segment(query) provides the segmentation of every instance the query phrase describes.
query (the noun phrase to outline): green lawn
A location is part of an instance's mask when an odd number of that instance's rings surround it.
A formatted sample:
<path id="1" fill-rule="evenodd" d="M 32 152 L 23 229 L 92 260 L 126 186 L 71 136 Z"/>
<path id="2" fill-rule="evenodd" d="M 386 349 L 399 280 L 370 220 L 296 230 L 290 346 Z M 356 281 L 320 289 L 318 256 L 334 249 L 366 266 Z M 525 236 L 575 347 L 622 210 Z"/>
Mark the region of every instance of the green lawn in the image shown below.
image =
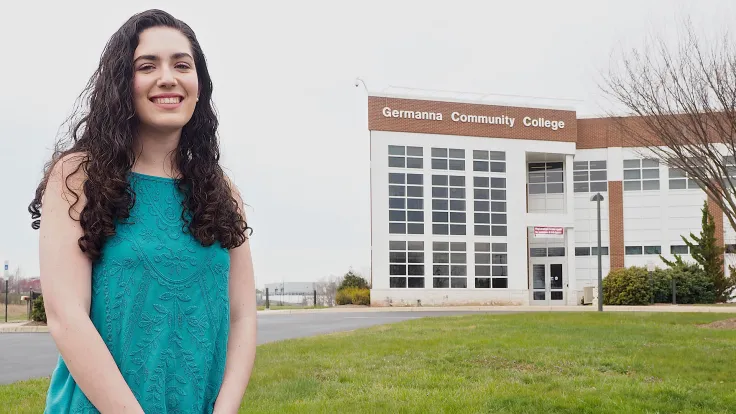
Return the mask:
<path id="1" fill-rule="evenodd" d="M 733 371 L 736 366 L 736 330 L 701 329 L 697 324 L 735 317 L 733 314 L 608 312 L 558 313 L 548 312 L 454 317 L 414 320 L 342 333 L 259 346 L 255 370 L 241 412 L 256 413 L 651 413 L 733 413 L 736 406 L 736 382 Z M 47 380 L 38 380 L 0 387 L 0 406 L 22 407 L 28 412 L 41 412 Z"/>

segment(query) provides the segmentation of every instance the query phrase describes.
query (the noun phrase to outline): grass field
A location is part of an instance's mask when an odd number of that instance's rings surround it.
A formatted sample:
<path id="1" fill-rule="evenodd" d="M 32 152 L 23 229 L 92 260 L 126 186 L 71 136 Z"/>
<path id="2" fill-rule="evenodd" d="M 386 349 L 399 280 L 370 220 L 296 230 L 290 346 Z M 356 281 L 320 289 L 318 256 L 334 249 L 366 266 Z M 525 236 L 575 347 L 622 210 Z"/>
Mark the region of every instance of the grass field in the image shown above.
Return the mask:
<path id="1" fill-rule="evenodd" d="M 27 305 L 8 304 L 8 322 L 24 321 L 28 320 L 28 316 Z M 5 304 L 0 304 L 0 323 L 5 322 Z"/>
<path id="2" fill-rule="evenodd" d="M 736 330 L 706 329 L 697 325 L 735 316 L 731 314 L 698 313 L 686 314 L 615 312 L 603 312 L 482 315 L 414 320 L 349 332 L 263 345 L 258 348 L 256 365 L 241 413 L 611 413 L 732 413 L 736 405 L 736 382 L 733 371 L 736 361 Z M 23 412 L 41 412 L 48 382 L 43 379 L 0 387 L 0 406 L 23 407 Z"/>

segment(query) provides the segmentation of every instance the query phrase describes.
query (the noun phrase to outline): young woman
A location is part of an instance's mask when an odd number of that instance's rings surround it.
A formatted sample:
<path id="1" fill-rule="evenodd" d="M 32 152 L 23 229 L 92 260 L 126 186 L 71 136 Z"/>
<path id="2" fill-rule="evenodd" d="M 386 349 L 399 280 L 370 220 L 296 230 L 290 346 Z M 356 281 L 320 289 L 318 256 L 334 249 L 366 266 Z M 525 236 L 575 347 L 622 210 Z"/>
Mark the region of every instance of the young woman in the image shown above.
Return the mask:
<path id="1" fill-rule="evenodd" d="M 82 117 L 73 123 L 69 141 L 59 143 L 29 208 L 36 228 L 40 228 L 40 258 L 41 278 L 49 329 L 61 354 L 47 393 L 46 413 L 237 413 L 249 380 L 255 356 L 256 338 L 255 290 L 246 219 L 241 198 L 220 167 L 216 133 L 218 122 L 211 100 L 213 88 L 203 53 L 191 27 L 164 12 L 153 10 L 132 16 L 110 39 L 87 89 L 89 94 Z"/>

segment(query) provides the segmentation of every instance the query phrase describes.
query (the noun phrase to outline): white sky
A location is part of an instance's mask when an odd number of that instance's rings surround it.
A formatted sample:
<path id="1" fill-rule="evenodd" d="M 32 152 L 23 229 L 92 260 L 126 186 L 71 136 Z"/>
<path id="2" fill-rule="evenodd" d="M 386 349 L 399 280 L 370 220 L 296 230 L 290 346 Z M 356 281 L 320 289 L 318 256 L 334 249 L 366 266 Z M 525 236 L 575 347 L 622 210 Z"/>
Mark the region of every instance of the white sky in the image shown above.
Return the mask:
<path id="1" fill-rule="evenodd" d="M 351 266 L 367 276 L 370 264 L 369 161 L 365 90 L 352 86 L 355 76 L 363 77 L 372 93 L 391 86 L 575 99 L 571 101 L 543 101 L 543 105 L 573 105 L 579 116 L 600 115 L 599 73 L 607 69 L 611 52 L 617 47 L 638 45 L 648 33 L 676 29 L 681 18 L 690 15 L 697 29 L 710 32 L 735 27 L 736 2 L 725 0 L 671 1 L 667 0 L 499 1 L 303 1 L 280 2 L 186 1 L 129 1 L 112 3 L 95 1 L 5 2 L 0 13 L 0 36 L 3 44 L 0 70 L 0 259 L 10 259 L 11 271 L 19 265 L 26 276 L 38 276 L 38 232 L 31 229 L 27 208 L 58 130 L 93 70 L 109 37 L 132 14 L 154 7 L 164 9 L 193 26 L 207 57 L 215 89 L 215 101 L 221 117 L 220 136 L 225 165 L 249 204 L 249 221 L 255 231 L 252 240 L 257 285 L 278 281 L 312 281 L 346 272 Z"/>

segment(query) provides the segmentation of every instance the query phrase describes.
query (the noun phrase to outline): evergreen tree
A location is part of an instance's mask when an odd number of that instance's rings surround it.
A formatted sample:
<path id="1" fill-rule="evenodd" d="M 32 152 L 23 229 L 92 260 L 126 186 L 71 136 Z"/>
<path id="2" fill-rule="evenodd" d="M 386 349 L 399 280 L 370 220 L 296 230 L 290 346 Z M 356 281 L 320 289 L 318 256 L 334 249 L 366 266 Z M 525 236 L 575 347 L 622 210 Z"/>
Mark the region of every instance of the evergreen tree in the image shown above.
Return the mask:
<path id="1" fill-rule="evenodd" d="M 724 267 L 723 258 L 724 248 L 718 244 L 714 219 L 708 208 L 706 200 L 702 209 L 701 231 L 699 237 L 690 232 L 690 241 L 684 236 L 680 236 L 688 247 L 693 259 L 702 267 L 705 272 L 713 281 L 715 288 L 715 296 L 717 302 L 726 302 L 736 287 L 736 276 L 731 268 L 731 275 L 727 278 L 724 273 Z M 683 263 L 680 255 L 675 255 L 675 262 L 669 261 L 663 258 L 662 259 L 668 266 L 673 267 L 681 266 Z"/>

